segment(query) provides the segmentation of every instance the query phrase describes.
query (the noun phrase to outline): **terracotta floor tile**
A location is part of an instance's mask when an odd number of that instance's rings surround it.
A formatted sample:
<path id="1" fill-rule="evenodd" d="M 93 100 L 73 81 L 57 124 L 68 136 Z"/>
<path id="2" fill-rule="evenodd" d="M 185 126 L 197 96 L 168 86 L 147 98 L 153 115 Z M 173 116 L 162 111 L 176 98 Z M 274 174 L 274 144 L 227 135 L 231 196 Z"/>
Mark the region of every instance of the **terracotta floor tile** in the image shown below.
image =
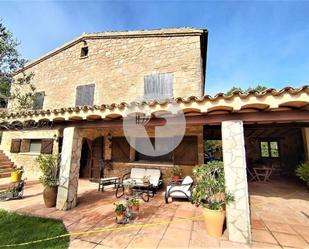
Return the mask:
<path id="1" fill-rule="evenodd" d="M 237 243 L 229 241 L 222 241 L 220 246 L 222 247 L 220 248 L 227 248 L 225 249 L 234 248 L 239 248 L 239 249 L 243 248 L 247 248 L 249 249 L 250 247 L 250 245 L 242 243 Z"/>
<path id="2" fill-rule="evenodd" d="M 271 232 L 276 232 L 292 234 L 296 234 L 296 233 L 289 225 L 284 223 L 279 223 L 275 222 L 265 221 L 266 225 Z"/>
<path id="3" fill-rule="evenodd" d="M 80 239 L 76 239 L 71 242 L 70 243 L 69 248 L 72 249 L 92 249 L 98 244 L 91 243 L 86 241 L 78 240 Z"/>
<path id="4" fill-rule="evenodd" d="M 281 246 L 273 244 L 263 243 L 256 242 L 252 242 L 251 244 L 251 248 L 253 249 L 257 249 L 261 248 L 262 249 L 271 248 L 275 248 L 280 249 L 281 247 Z"/>
<path id="5" fill-rule="evenodd" d="M 142 236 L 140 235 L 135 236 L 130 243 L 127 248 L 157 248 L 161 239 L 161 236 L 157 236 L 156 234 L 147 234 Z"/>
<path id="6" fill-rule="evenodd" d="M 308 238 L 309 241 L 309 226 L 299 225 L 291 225 L 292 229 L 296 231 L 299 234 L 304 236 L 302 237 Z"/>
<path id="7" fill-rule="evenodd" d="M 251 228 L 254 229 L 266 230 L 266 228 L 263 221 L 262 220 L 258 220 L 254 219 L 252 220 L 251 221 Z"/>
<path id="8" fill-rule="evenodd" d="M 265 230 L 262 230 L 252 229 L 252 241 L 265 243 L 276 244 L 277 244 L 277 242 L 270 232 Z"/>
<path id="9" fill-rule="evenodd" d="M 309 247 L 309 245 L 303 238 L 298 235 L 292 235 L 280 233 L 274 232 L 273 234 L 275 237 L 279 242 L 281 246 L 291 247 L 302 248 Z"/>

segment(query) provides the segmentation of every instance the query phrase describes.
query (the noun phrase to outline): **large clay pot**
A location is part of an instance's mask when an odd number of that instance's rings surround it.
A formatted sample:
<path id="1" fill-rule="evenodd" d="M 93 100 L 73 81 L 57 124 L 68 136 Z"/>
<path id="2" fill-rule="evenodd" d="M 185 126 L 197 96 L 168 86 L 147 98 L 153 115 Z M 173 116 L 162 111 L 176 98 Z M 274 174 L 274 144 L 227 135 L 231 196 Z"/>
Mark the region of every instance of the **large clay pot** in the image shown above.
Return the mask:
<path id="1" fill-rule="evenodd" d="M 225 217 L 225 211 L 223 210 L 212 210 L 205 208 L 203 208 L 203 212 L 204 220 L 206 224 L 206 228 L 209 235 L 216 238 L 220 238 L 221 237 L 223 232 L 223 228 Z"/>
<path id="2" fill-rule="evenodd" d="M 57 193 L 58 187 L 56 186 L 46 186 L 43 192 L 43 197 L 45 205 L 48 208 L 55 207 L 56 205 Z"/>

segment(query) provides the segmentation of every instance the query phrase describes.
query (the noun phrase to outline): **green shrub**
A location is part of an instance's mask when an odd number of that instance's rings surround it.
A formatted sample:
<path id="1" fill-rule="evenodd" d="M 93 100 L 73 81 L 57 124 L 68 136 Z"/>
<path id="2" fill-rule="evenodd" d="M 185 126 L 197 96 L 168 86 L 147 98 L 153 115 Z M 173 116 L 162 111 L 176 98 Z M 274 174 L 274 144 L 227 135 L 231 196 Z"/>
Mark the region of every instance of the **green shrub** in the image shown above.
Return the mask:
<path id="1" fill-rule="evenodd" d="M 224 165 L 222 161 L 211 161 L 206 164 L 193 168 L 193 174 L 195 175 L 197 182 L 193 190 L 192 195 L 192 201 L 195 205 L 199 206 L 200 205 L 208 208 L 214 210 L 220 210 L 224 208 L 224 205 L 234 200 L 233 196 L 225 191 Z"/>
<path id="2" fill-rule="evenodd" d="M 36 162 L 38 163 L 39 170 L 40 170 L 42 174 L 39 178 L 40 183 L 45 187 L 50 186 L 57 186 L 58 184 L 58 155 L 42 155 L 42 154 L 36 158 Z"/>
<path id="3" fill-rule="evenodd" d="M 297 176 L 302 180 L 306 182 L 308 185 L 309 183 L 309 163 L 304 163 L 300 164 L 296 169 L 295 172 L 296 176 Z"/>

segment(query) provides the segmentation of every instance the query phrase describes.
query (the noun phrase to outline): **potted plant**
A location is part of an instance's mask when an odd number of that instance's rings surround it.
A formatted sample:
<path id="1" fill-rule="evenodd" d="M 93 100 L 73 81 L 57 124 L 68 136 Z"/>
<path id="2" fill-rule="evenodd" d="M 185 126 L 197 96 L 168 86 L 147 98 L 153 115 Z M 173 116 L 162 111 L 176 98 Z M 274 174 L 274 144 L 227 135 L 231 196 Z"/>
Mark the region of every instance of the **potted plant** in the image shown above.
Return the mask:
<path id="1" fill-rule="evenodd" d="M 123 223 L 126 218 L 126 211 L 127 209 L 125 205 L 121 203 L 114 203 L 115 207 L 116 222 L 119 223 Z"/>
<path id="2" fill-rule="evenodd" d="M 38 166 L 42 174 L 39 178 L 40 183 L 44 186 L 43 196 L 44 202 L 46 207 L 52 207 L 56 206 L 56 202 L 58 186 L 58 155 L 41 155 L 36 158 L 36 162 L 38 163 Z"/>
<path id="3" fill-rule="evenodd" d="M 182 172 L 182 168 L 180 166 L 174 165 L 171 170 L 172 180 L 173 181 L 179 181 L 181 178 Z"/>
<path id="4" fill-rule="evenodd" d="M 22 181 L 21 180 L 21 179 L 23 172 L 23 167 L 14 167 L 11 172 L 11 180 L 13 183 L 18 182 Z"/>
<path id="5" fill-rule="evenodd" d="M 127 196 L 132 196 L 133 194 L 133 188 L 135 184 L 135 183 L 132 179 L 131 181 L 125 182 L 124 185 L 124 194 Z"/>
<path id="6" fill-rule="evenodd" d="M 139 212 L 139 208 L 140 202 L 139 204 L 139 199 L 135 197 L 132 198 L 127 201 L 128 209 L 129 207 L 130 211 L 135 212 Z"/>
<path id="7" fill-rule="evenodd" d="M 298 177 L 305 182 L 306 182 L 308 189 L 309 187 L 309 163 L 302 163 L 296 168 L 295 172 Z"/>
<path id="8" fill-rule="evenodd" d="M 204 221 L 205 221 L 207 230 L 209 235 L 217 238 L 221 237 L 223 230 L 223 226 L 225 218 L 225 205 L 234 200 L 233 196 L 225 191 L 225 187 L 224 170 L 223 162 L 219 161 L 211 161 L 204 165 L 202 165 L 193 169 L 193 173 L 195 176 L 197 182 L 193 190 L 192 195 L 192 202 L 197 206 L 202 206 L 203 210 Z"/>
<path id="9" fill-rule="evenodd" d="M 145 185 L 149 185 L 150 183 L 150 176 L 143 176 L 142 179 L 143 184 Z"/>

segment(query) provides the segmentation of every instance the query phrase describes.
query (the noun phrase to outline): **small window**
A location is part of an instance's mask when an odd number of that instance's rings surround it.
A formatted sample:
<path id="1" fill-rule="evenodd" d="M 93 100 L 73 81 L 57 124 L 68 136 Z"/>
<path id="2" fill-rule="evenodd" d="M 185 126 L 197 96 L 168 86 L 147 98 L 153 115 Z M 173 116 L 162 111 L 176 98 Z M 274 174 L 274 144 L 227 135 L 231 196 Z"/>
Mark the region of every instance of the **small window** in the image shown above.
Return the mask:
<path id="1" fill-rule="evenodd" d="M 261 141 L 260 144 L 261 153 L 261 157 L 268 158 L 278 158 L 279 156 L 279 145 L 277 141 Z"/>
<path id="2" fill-rule="evenodd" d="M 34 99 L 33 102 L 33 108 L 34 110 L 38 110 L 43 109 L 44 100 L 45 94 L 44 90 L 43 92 L 39 92 L 35 93 Z"/>
<path id="3" fill-rule="evenodd" d="M 159 100 L 171 98 L 173 97 L 173 74 L 169 73 L 159 73 L 161 74 L 156 74 L 148 75 L 144 77 L 144 98 L 148 100 L 152 100 L 155 99 Z"/>
<path id="4" fill-rule="evenodd" d="M 89 84 L 89 85 L 85 85 L 79 86 L 76 88 L 76 98 L 75 105 L 78 106 L 89 106 L 93 105 L 94 99 L 95 84 Z"/>
<path id="5" fill-rule="evenodd" d="M 83 58 L 88 56 L 88 51 L 89 53 L 88 46 L 85 46 L 81 48 L 81 52 L 80 57 Z"/>
<path id="6" fill-rule="evenodd" d="M 30 147 L 29 152 L 32 153 L 40 153 L 41 151 L 41 140 L 39 139 L 32 139 L 30 142 Z"/>

